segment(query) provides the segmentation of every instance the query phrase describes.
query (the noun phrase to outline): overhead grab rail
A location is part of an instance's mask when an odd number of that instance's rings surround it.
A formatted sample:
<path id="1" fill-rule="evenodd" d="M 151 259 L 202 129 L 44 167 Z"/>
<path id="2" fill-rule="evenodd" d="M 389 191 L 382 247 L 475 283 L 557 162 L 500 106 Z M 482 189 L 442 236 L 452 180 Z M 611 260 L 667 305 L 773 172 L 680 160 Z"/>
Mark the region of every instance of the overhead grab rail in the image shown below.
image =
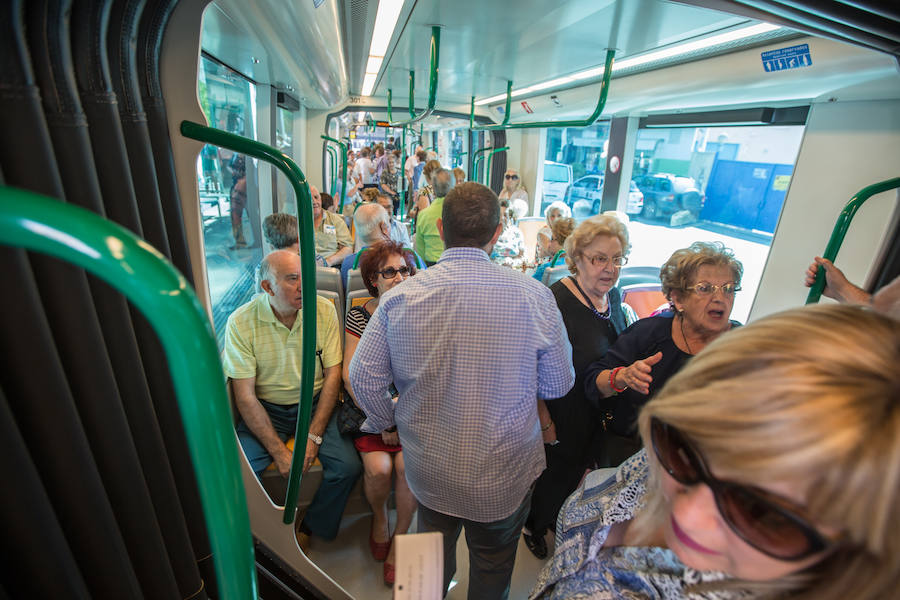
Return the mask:
<path id="1" fill-rule="evenodd" d="M 242 485 L 234 432 L 215 337 L 206 314 L 187 281 L 158 251 L 125 229 L 85 209 L 34 193 L 9 187 L 0 187 L 0 243 L 39 252 L 59 258 L 85 269 L 125 295 L 150 322 L 162 343 L 172 377 L 206 520 L 218 584 L 222 598 L 243 600 L 257 597 L 254 554 L 245 493 Z"/>
<path id="2" fill-rule="evenodd" d="M 608 49 L 597 104 L 592 114 L 582 120 L 521 122 L 509 123 L 512 89 L 512 83 L 508 82 L 506 104 L 506 114 L 503 122 L 499 124 L 477 125 L 474 121 L 474 96 L 472 96 L 470 118 L 470 128 L 477 131 L 482 130 L 490 131 L 512 129 L 562 127 L 584 127 L 592 125 L 602 113 L 606 103 L 609 88 L 609 84 L 615 55 L 615 49 Z"/>
<path id="3" fill-rule="evenodd" d="M 401 127 L 414 124 L 428 117 L 433 111 L 435 106 L 438 83 L 438 79 L 440 48 L 440 26 L 432 26 L 431 31 L 429 87 L 428 103 L 426 109 L 421 113 L 417 115 L 414 108 L 415 76 L 414 70 L 409 70 L 409 107 L 410 119 L 406 121 L 392 122 L 392 90 L 388 88 L 388 110 L 389 126 L 394 127 Z"/>
<path id="4" fill-rule="evenodd" d="M 505 152 L 509 150 L 509 146 L 504 146 L 499 148 L 493 149 L 488 153 L 486 162 L 485 175 L 485 185 L 490 187 L 491 169 L 492 159 L 493 155 L 501 152 Z"/>
<path id="5" fill-rule="evenodd" d="M 347 163 L 348 145 L 341 141 L 325 135 L 321 135 L 320 137 L 327 142 L 331 142 L 336 144 L 341 148 L 342 164 L 342 172 L 341 181 L 342 181 L 340 198 L 338 210 L 338 214 L 343 214 L 343 208 L 345 201 L 348 178 L 347 167 Z"/>
<path id="6" fill-rule="evenodd" d="M 861 190 L 848 202 L 840 213 L 824 252 L 823 257 L 833 262 L 836 258 L 852 220 L 860 207 L 872 196 L 893 189 L 900 188 L 900 176 L 867 186 Z M 826 280 L 824 267 L 819 266 L 814 284 L 812 285 L 805 304 L 813 304 L 818 302 L 826 285 Z"/>
<path id="7" fill-rule="evenodd" d="M 295 435 L 298 450 L 304 448 L 310 425 L 315 369 L 316 323 L 316 286 L 315 251 L 313 236 L 314 227 L 311 196 L 306 178 L 295 162 L 277 149 L 246 138 L 188 121 L 181 121 L 181 133 L 186 137 L 218 146 L 259 159 L 273 165 L 284 173 L 293 187 L 297 201 L 301 271 L 301 297 L 304 301 L 301 310 L 302 335 L 301 340 L 301 354 L 302 358 L 298 417 Z M 287 524 L 293 523 L 303 468 L 304 454 L 302 450 L 293 453 L 285 503 L 283 521 Z"/>

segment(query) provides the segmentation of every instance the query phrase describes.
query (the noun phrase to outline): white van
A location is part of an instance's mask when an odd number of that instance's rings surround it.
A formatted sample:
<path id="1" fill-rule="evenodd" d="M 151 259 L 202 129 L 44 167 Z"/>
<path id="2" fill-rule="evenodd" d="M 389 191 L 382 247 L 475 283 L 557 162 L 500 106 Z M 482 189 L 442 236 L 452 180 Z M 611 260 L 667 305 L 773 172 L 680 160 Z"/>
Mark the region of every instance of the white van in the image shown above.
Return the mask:
<path id="1" fill-rule="evenodd" d="M 543 216 L 546 209 L 551 203 L 557 200 L 564 201 L 567 189 L 573 182 L 573 171 L 571 165 L 564 164 L 550 161 L 544 161 L 542 189 L 542 199 L 540 215 Z"/>

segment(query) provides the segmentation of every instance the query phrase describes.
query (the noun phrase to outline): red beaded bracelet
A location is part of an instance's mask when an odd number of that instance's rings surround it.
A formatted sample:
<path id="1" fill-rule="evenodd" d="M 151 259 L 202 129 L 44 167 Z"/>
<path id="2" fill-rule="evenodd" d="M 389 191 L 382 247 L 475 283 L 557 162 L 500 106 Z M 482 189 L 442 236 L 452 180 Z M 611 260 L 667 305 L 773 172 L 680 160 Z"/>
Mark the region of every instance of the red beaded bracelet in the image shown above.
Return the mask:
<path id="1" fill-rule="evenodd" d="M 610 386 L 614 392 L 619 393 L 623 392 L 628 389 L 627 385 L 621 389 L 617 388 L 615 384 L 615 378 L 617 373 L 626 367 L 620 366 L 613 369 L 610 373 L 609 382 Z"/>

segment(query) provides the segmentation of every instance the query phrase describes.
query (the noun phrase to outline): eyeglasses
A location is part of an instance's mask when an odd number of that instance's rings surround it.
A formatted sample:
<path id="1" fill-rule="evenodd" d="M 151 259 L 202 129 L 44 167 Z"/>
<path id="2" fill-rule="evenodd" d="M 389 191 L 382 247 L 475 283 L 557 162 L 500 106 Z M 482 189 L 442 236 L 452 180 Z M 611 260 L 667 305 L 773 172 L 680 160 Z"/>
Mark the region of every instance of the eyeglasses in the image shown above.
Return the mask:
<path id="1" fill-rule="evenodd" d="M 611 258 L 605 255 L 601 254 L 596 256 L 591 256 L 583 255 L 583 258 L 596 267 L 604 267 L 611 263 L 616 267 L 621 267 L 628 263 L 628 258 L 624 256 L 615 256 Z"/>
<path id="2" fill-rule="evenodd" d="M 651 421 L 651 442 L 660 464 L 676 481 L 684 485 L 706 484 L 712 491 L 716 505 L 723 519 L 735 533 L 751 546 L 770 557 L 787 561 L 798 561 L 824 550 L 830 543 L 812 524 L 797 513 L 798 509 L 787 509 L 788 501 L 760 489 L 716 479 L 711 475 L 700 454 L 676 428 L 653 417 Z"/>
<path id="3" fill-rule="evenodd" d="M 721 290 L 724 296 L 728 297 L 733 296 L 737 292 L 741 290 L 741 285 L 734 283 L 728 283 L 721 285 L 713 285 L 706 282 L 702 282 L 693 286 L 687 287 L 685 291 L 692 291 L 701 296 L 708 296 L 713 295 L 716 291 Z"/>
<path id="4" fill-rule="evenodd" d="M 403 266 L 399 268 L 389 267 L 385 269 L 377 272 L 386 279 L 391 279 L 395 278 L 398 273 L 404 277 L 411 275 L 411 271 L 408 266 Z"/>
<path id="5" fill-rule="evenodd" d="M 505 179 L 508 179 L 515 180 L 519 179 L 519 176 L 514 174 L 506 174 L 504 175 Z"/>

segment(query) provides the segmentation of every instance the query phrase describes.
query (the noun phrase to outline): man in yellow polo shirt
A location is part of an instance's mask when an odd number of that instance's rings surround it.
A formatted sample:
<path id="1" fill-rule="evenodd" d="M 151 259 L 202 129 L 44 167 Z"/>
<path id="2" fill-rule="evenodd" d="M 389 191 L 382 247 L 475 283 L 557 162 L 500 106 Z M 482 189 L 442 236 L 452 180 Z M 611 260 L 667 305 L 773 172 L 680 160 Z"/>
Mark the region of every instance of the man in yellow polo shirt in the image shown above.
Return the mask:
<path id="1" fill-rule="evenodd" d="M 314 221 L 314 232 L 316 253 L 324 257 L 327 266 L 339 268 L 344 258 L 353 252 L 353 244 L 348 227 L 341 216 L 322 209 L 320 191 L 314 186 L 310 186 Z"/>
<path id="2" fill-rule="evenodd" d="M 282 477 L 288 476 L 292 453 L 284 443 L 295 433 L 298 412 L 302 337 L 300 255 L 281 249 L 266 256 L 260 266 L 261 293 L 235 311 L 227 321 L 223 361 L 226 375 L 232 379 L 235 402 L 242 419 L 237 428 L 238 436 L 247 459 L 258 477 L 273 461 Z M 362 469 L 360 460 L 349 437 L 341 435 L 337 428 L 335 407 L 341 387 L 342 354 L 338 321 L 333 303 L 316 296 L 316 367 L 314 385 L 313 412 L 305 447 L 304 473 L 318 456 L 323 467 L 323 480 L 303 520 L 298 526 L 298 539 L 303 547 L 312 533 L 326 539 L 333 539 L 337 534 L 343 510 L 350 492 Z M 296 448 L 304 447 L 298 440 Z"/>
<path id="3" fill-rule="evenodd" d="M 427 266 L 431 266 L 439 260 L 444 248 L 444 243 L 437 228 L 437 220 L 441 219 L 442 215 L 444 198 L 453 187 L 454 179 L 451 172 L 443 168 L 435 171 L 431 178 L 435 199 L 430 205 L 419 212 L 416 223 L 415 244 L 415 250 L 424 260 Z"/>

